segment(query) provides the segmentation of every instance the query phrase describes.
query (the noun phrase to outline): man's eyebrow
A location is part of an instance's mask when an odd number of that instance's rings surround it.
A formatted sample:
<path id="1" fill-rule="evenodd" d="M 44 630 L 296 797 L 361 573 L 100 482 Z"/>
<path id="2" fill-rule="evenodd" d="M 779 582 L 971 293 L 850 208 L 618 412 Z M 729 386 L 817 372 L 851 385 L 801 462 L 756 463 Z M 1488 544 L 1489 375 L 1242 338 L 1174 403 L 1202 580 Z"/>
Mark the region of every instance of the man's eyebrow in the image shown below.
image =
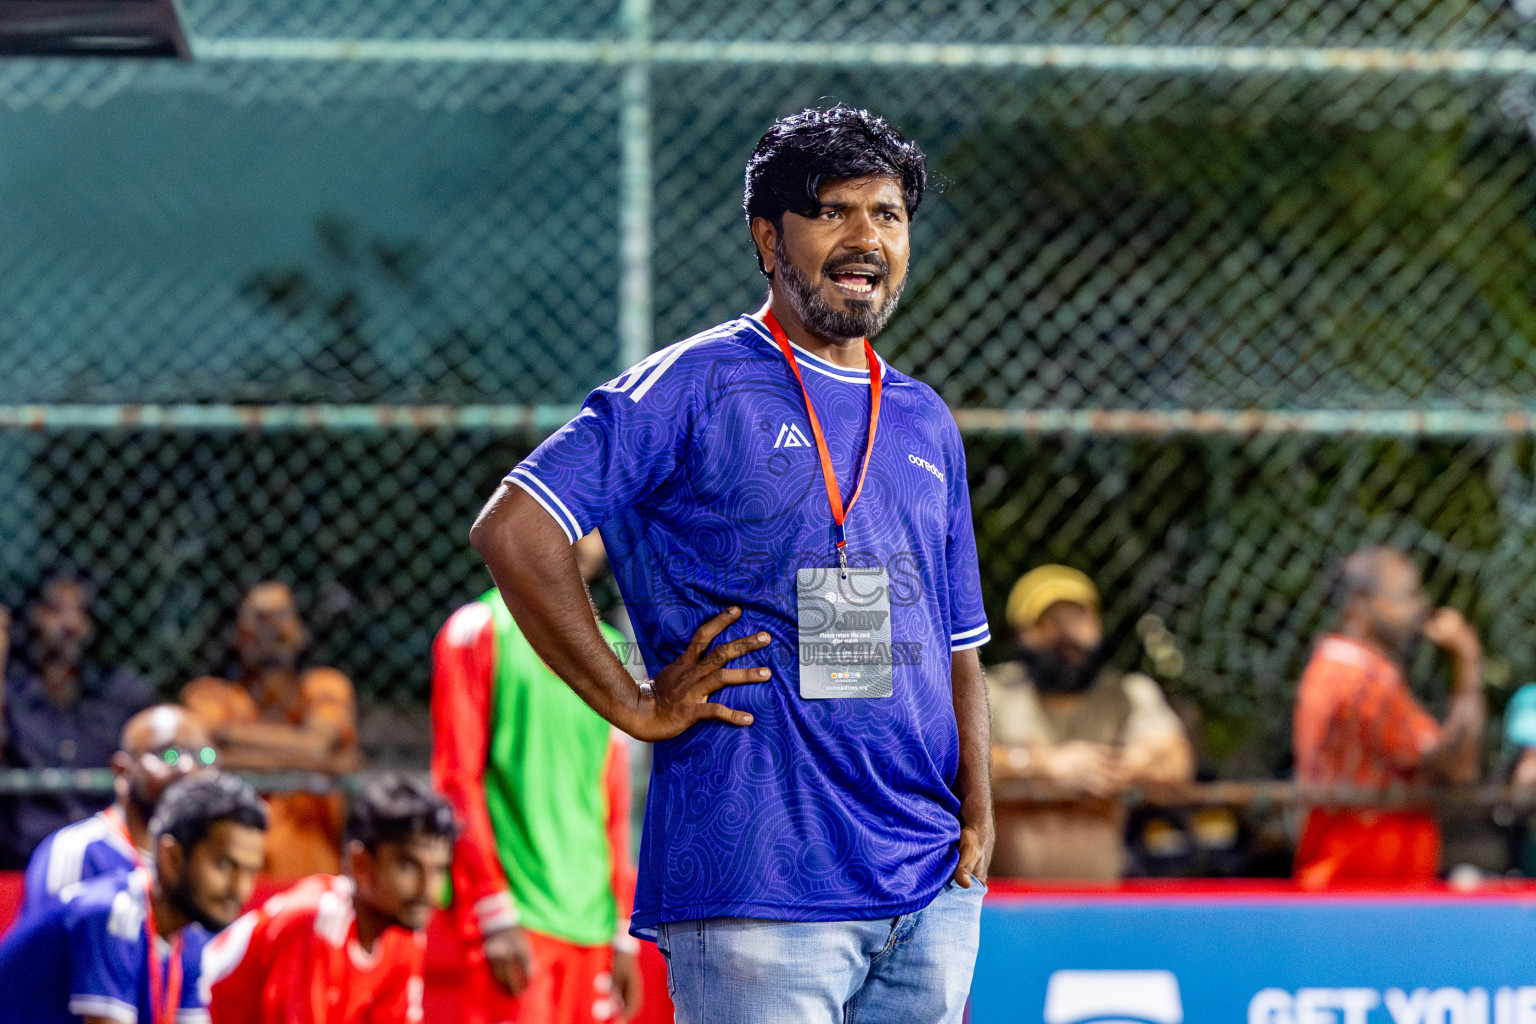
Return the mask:
<path id="1" fill-rule="evenodd" d="M 821 201 L 820 210 L 844 211 L 863 204 L 844 201 Z M 873 208 L 879 211 L 904 212 L 905 208 L 904 202 L 880 201 L 873 204 Z"/>

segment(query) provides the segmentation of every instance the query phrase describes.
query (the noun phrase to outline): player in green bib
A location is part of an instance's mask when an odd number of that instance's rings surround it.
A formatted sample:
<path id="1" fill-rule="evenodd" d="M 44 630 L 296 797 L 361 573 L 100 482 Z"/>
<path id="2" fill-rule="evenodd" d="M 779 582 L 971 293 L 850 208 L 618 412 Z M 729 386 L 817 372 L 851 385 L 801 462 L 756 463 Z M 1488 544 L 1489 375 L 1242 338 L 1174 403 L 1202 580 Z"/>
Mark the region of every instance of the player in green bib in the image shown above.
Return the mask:
<path id="1" fill-rule="evenodd" d="M 471 982 L 465 1024 L 569 1024 L 627 1018 L 638 1008 L 640 993 L 635 940 L 627 934 L 634 881 L 629 859 L 629 774 L 625 741 L 538 658 L 494 589 L 451 615 L 435 641 L 432 703 L 434 783 L 454 807 L 464 827 L 453 860 L 453 916 Z M 593 575 L 605 564 L 595 534 L 581 542 L 584 567 Z M 602 623 L 603 635 L 616 646 L 624 642 L 618 631 Z"/>

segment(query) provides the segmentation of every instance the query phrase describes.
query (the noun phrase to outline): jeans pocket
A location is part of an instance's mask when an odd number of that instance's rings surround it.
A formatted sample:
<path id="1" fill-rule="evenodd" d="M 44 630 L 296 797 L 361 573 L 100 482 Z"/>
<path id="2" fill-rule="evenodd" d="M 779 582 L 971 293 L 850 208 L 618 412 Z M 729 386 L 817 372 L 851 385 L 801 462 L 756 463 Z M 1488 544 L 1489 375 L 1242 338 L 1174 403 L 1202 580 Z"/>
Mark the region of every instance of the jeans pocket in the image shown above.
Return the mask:
<path id="1" fill-rule="evenodd" d="M 952 877 L 946 885 L 945 892 L 957 894 L 964 896 L 984 896 L 988 890 L 988 886 L 977 877 L 972 876 L 970 887 L 965 887 Z"/>
<path id="2" fill-rule="evenodd" d="M 656 933 L 658 950 L 661 954 L 666 964 L 666 982 L 669 998 L 676 998 L 676 986 L 675 975 L 672 962 L 669 924 L 662 922 L 657 925 Z"/>

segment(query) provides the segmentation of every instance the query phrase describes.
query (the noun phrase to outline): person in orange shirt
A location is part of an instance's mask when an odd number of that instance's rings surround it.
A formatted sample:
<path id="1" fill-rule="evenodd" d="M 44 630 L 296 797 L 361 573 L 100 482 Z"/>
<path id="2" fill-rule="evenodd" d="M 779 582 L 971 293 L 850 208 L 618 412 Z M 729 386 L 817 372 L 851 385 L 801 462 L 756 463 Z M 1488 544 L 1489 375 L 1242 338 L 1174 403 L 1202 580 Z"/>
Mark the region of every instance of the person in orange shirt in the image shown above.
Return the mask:
<path id="1" fill-rule="evenodd" d="M 238 771 L 303 770 L 339 774 L 358 768 L 355 693 L 350 679 L 334 668 L 301 666 L 307 635 L 288 585 L 266 581 L 251 588 L 238 608 L 235 653 L 239 668 L 236 681 L 206 675 L 185 685 L 180 701 L 206 726 L 218 749 L 221 767 Z M 294 793 L 269 796 L 270 819 L 267 873 L 276 880 L 288 881 L 314 873 L 334 873 L 339 869 L 342 804 L 339 795 Z"/>
<path id="2" fill-rule="evenodd" d="M 1341 613 L 1338 631 L 1321 639 L 1301 680 L 1294 716 L 1296 779 L 1303 787 L 1377 789 L 1417 782 L 1467 783 L 1476 780 L 1486 711 L 1482 687 L 1482 651 L 1478 638 L 1462 613 L 1449 607 L 1431 611 L 1417 567 L 1400 551 L 1378 547 L 1359 550 L 1344 560 L 1338 597 Z M 1439 872 L 1440 832 L 1434 816 L 1426 811 L 1315 807 L 1308 813 L 1296 855 L 1295 876 L 1309 889 L 1347 880 L 1429 880 Z M 1447 719 L 1439 724 L 1417 703 L 1405 683 L 1404 668 L 1421 637 L 1450 655 L 1455 670 Z"/>
<path id="3" fill-rule="evenodd" d="M 308 877 L 239 919 L 209 944 L 202 961 L 211 1024 L 419 1024 L 423 1018 L 425 929 L 435 900 L 444 887 L 457 827 L 449 805 L 422 783 L 395 773 L 373 779 L 357 796 L 348 819 L 347 875 Z"/>

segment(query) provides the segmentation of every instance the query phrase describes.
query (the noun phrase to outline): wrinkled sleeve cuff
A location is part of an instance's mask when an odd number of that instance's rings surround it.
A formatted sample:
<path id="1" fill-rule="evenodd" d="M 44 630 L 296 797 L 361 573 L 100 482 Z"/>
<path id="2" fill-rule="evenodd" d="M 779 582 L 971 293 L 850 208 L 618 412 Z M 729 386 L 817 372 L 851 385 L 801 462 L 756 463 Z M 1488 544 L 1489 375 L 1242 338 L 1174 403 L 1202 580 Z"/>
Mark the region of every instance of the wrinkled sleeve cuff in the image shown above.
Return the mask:
<path id="1" fill-rule="evenodd" d="M 633 955 L 639 953 L 639 940 L 629 934 L 631 921 L 628 917 L 619 920 L 612 946 L 616 952 Z"/>
<path id="2" fill-rule="evenodd" d="M 479 927 L 481 935 L 485 936 L 517 925 L 521 919 L 509 892 L 501 891 L 484 897 L 475 903 L 473 908 Z"/>
<path id="3" fill-rule="evenodd" d="M 105 1019 L 121 1024 L 137 1024 L 138 1012 L 136 1007 L 120 1000 L 107 996 L 92 994 L 75 994 L 70 997 L 67 1007 L 69 1013 L 81 1017 L 91 1016 Z"/>

